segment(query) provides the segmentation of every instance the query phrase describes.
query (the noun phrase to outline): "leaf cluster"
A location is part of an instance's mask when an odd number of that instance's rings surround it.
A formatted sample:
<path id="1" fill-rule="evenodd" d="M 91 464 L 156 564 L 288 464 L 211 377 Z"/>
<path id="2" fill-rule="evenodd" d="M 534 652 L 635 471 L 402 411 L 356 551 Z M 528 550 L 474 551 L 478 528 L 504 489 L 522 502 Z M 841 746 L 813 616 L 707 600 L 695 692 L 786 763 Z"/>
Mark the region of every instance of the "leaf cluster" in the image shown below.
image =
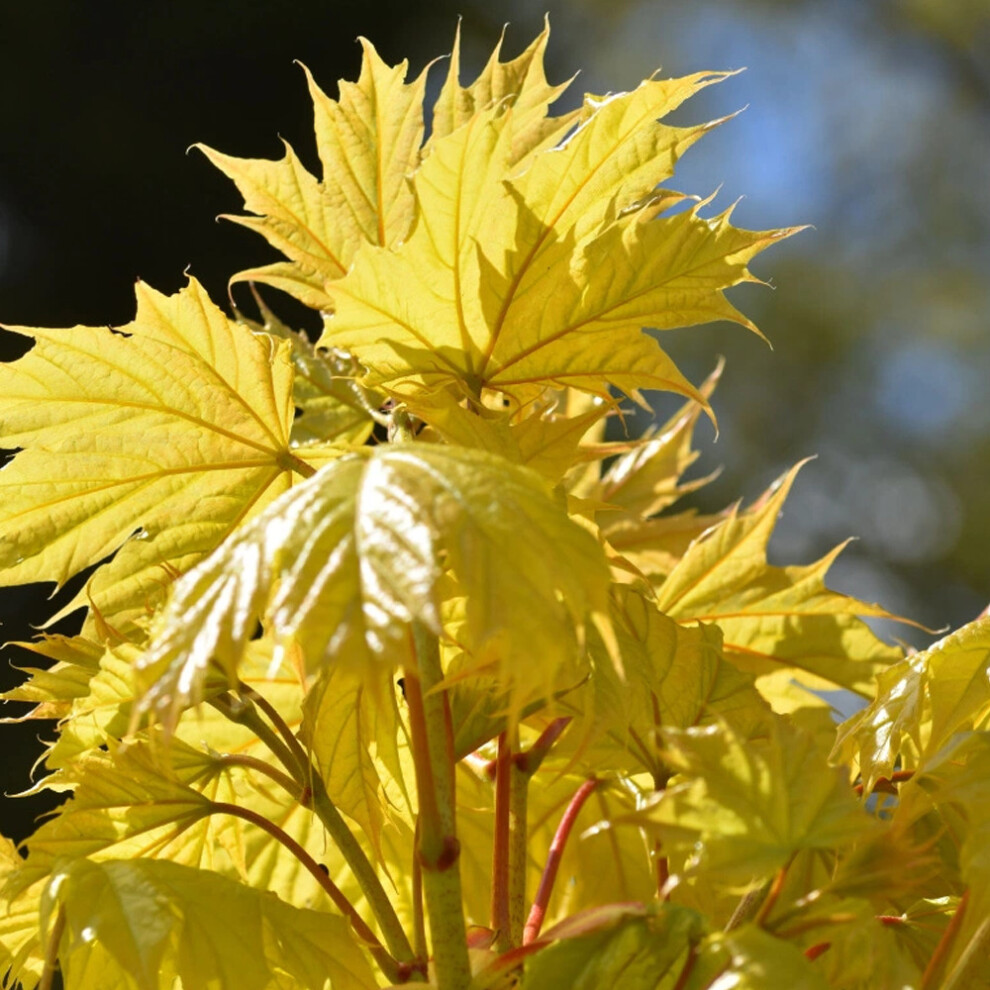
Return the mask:
<path id="1" fill-rule="evenodd" d="M 80 633 L 24 643 L 42 659 L 4 699 L 31 706 L 24 718 L 59 720 L 36 787 L 64 793 L 65 803 L 19 848 L 3 844 L 0 962 L 7 984 L 49 990 L 59 970 L 68 989 L 434 987 L 444 990 L 766 987 L 956 988 L 989 985 L 990 618 L 981 619 L 911 657 L 878 638 L 864 619 L 892 617 L 881 607 L 829 590 L 825 576 L 841 547 L 810 565 L 773 566 L 766 549 L 800 464 L 751 504 L 701 516 L 680 501 L 707 479 L 691 479 L 692 435 L 722 372 L 692 386 L 661 346 L 657 332 L 722 319 L 755 329 L 724 296 L 759 252 L 796 230 L 748 231 L 667 185 L 679 156 L 721 120 L 682 128 L 664 122 L 683 102 L 730 73 L 647 80 L 629 94 L 589 95 L 570 113 L 551 112 L 564 89 L 544 76 L 545 31 L 518 57 L 503 61 L 499 47 L 473 83 L 462 85 L 457 39 L 426 127 L 426 72 L 411 81 L 364 42 L 361 76 L 330 99 L 307 71 L 322 177 L 310 175 L 289 146 L 277 162 L 203 153 L 237 184 L 248 214 L 231 218 L 263 236 L 285 259 L 233 277 L 251 283 L 259 318 L 224 314 L 196 281 L 168 298 L 139 283 L 135 321 L 120 328 L 14 329 L 34 342 L 24 357 L 0 369 L 0 431 L 17 454 L 0 475 L 0 582 L 63 581 L 96 567 L 66 613 L 82 614 Z M 641 438 L 610 439 L 605 427 L 657 388 L 681 394 L 683 408 Z M 255 287 L 286 291 L 323 316 L 317 341 L 280 322 Z M 821 690 L 855 691 L 867 707 L 837 728 Z"/>

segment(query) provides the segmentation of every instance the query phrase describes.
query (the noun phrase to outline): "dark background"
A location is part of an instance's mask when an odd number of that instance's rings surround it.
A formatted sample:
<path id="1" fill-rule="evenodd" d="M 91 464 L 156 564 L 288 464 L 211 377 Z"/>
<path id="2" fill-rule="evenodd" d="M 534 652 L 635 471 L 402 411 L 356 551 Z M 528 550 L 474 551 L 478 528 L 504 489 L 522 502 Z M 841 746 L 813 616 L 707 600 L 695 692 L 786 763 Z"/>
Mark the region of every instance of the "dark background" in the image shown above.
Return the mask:
<path id="1" fill-rule="evenodd" d="M 835 567 L 833 585 L 938 627 L 966 622 L 990 600 L 990 406 L 986 399 L 990 355 L 990 4 L 982 0 L 670 0 L 547 2 L 552 17 L 551 81 L 582 71 L 574 92 L 630 88 L 661 64 L 665 74 L 749 66 L 747 73 L 701 95 L 680 116 L 696 121 L 751 107 L 690 152 L 673 185 L 705 195 L 721 185 L 721 206 L 744 194 L 735 222 L 758 227 L 810 222 L 816 228 L 758 258 L 755 272 L 777 288 L 741 287 L 733 298 L 771 337 L 774 353 L 740 329 L 718 326 L 669 334 L 663 343 L 696 382 L 723 352 L 729 364 L 714 404 L 723 430 L 717 445 L 705 433 L 699 470 L 726 469 L 700 502 L 709 509 L 756 494 L 796 459 L 817 452 L 798 483 L 773 547 L 777 563 L 810 561 L 850 534 L 861 537 Z M 413 72 L 449 49 L 458 13 L 463 15 L 465 72 L 480 67 L 505 21 L 512 21 L 506 48 L 513 55 L 538 32 L 545 5 L 506 0 L 338 3 L 270 0 L 148 0 L 142 3 L 41 0 L 0 7 L 0 322 L 10 325 L 123 324 L 133 317 L 133 281 L 139 276 L 164 292 L 179 289 L 187 266 L 222 301 L 230 273 L 271 258 L 260 238 L 213 218 L 241 207 L 234 187 L 188 146 L 199 140 L 236 156 L 279 157 L 281 135 L 316 170 L 304 77 L 292 59 L 304 61 L 332 96 L 337 77 L 357 78 L 360 33 L 370 38 L 387 61 L 409 57 Z M 0 636 L 22 639 L 57 606 L 37 589 L 0 589 Z M 25 788 L 43 724 L 4 726 L 0 790 Z M 44 801 L 3 801 L 0 831 L 23 838 Z M 13 685 L 28 656 L 9 647 L 0 661 L 0 680 Z M 4 358 L 16 356 L 17 338 L 4 337 Z"/>

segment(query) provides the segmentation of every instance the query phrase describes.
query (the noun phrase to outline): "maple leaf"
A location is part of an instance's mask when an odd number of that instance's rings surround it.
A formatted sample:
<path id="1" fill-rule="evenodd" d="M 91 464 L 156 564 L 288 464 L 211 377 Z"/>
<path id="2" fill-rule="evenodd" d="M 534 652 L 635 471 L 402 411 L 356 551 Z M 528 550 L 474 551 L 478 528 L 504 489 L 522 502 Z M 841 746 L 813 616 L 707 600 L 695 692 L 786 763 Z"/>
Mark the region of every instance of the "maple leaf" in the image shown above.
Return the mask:
<path id="1" fill-rule="evenodd" d="M 408 624 L 415 620 L 441 632 L 436 585 L 448 565 L 464 588 L 468 602 L 465 646 L 479 669 L 489 665 L 503 672 L 521 695 L 531 688 L 552 694 L 555 671 L 577 653 L 586 613 L 604 613 L 607 572 L 599 544 L 551 500 L 543 478 L 487 452 L 422 444 L 376 448 L 367 455 L 342 458 L 291 490 L 180 581 L 158 627 L 158 635 L 138 666 L 145 685 L 154 685 L 141 703 L 171 726 L 187 702 L 198 699 L 207 667 L 215 658 L 232 679 L 259 617 L 284 644 L 295 638 L 310 670 L 336 661 L 371 680 L 376 663 L 398 666 L 410 662 Z"/>
<path id="2" fill-rule="evenodd" d="M 325 283 L 346 273 L 358 246 L 366 240 L 386 246 L 406 236 L 413 219 L 413 198 L 405 177 L 418 164 L 423 131 L 422 101 L 425 87 L 425 72 L 409 85 L 404 82 L 407 62 L 391 68 L 380 59 L 371 44 L 362 38 L 362 71 L 357 84 L 342 81 L 340 101 L 329 99 L 305 69 L 314 107 L 317 148 L 323 169 L 322 183 L 306 171 L 287 142 L 282 161 L 238 159 L 198 144 L 207 157 L 236 183 L 254 217 L 225 217 L 261 233 L 291 260 L 243 272 L 237 278 L 263 282 L 288 291 L 315 308 L 326 308 Z"/>
<path id="3" fill-rule="evenodd" d="M 632 449 L 616 458 L 588 496 L 601 499 L 619 512 L 609 512 L 603 519 L 603 531 L 608 535 L 612 530 L 626 522 L 640 524 L 671 506 L 683 496 L 712 481 L 712 475 L 689 482 L 683 481 L 683 475 L 700 455 L 692 446 L 693 432 L 704 406 L 696 401 L 689 401 L 662 426 L 649 428 Z M 705 401 L 709 399 L 720 379 L 724 364 L 721 360 L 715 370 L 698 390 Z"/>
<path id="4" fill-rule="evenodd" d="M 126 627 L 161 599 L 172 574 L 182 571 L 222 541 L 231 530 L 291 485 L 293 475 L 313 473 L 289 448 L 292 376 L 287 347 L 229 321 L 193 279 L 187 288 L 168 298 L 138 282 L 138 316 L 119 331 L 86 327 L 58 330 L 7 328 L 35 339 L 35 346 L 20 360 L 0 367 L 0 425 L 6 445 L 24 448 L 0 475 L 0 584 L 64 580 L 117 551 L 65 611 L 90 603 L 106 619 Z"/>
<path id="5" fill-rule="evenodd" d="M 349 350 L 370 369 L 368 382 L 402 392 L 452 385 L 473 396 L 490 387 L 523 401 L 550 383 L 604 394 L 606 381 L 633 395 L 643 388 L 668 389 L 699 397 L 654 339 L 640 331 L 644 325 L 665 329 L 718 319 L 749 323 L 723 298 L 722 289 L 751 278 L 745 263 L 765 247 L 793 231 L 745 232 L 731 226 L 728 212 L 710 220 L 701 219 L 697 208 L 661 217 L 671 199 L 633 208 L 666 175 L 659 147 L 643 148 L 644 131 L 657 130 L 656 142 L 667 141 L 670 159 L 702 132 L 700 127 L 687 136 L 654 120 L 711 80 L 701 76 L 686 84 L 645 83 L 637 91 L 603 101 L 565 144 L 537 155 L 517 180 L 496 166 L 510 139 L 509 118 L 492 109 L 438 142 L 412 179 L 421 218 L 408 239 L 394 250 L 363 246 L 348 275 L 327 287 L 335 305 L 320 342 Z M 653 173 L 635 183 L 622 181 L 622 155 L 650 155 Z"/>
<path id="6" fill-rule="evenodd" d="M 325 782 L 329 796 L 337 808 L 360 825 L 378 857 L 382 859 L 381 832 L 386 823 L 401 817 L 411 828 L 413 823 L 402 760 L 399 749 L 400 717 L 393 692 L 383 687 L 371 692 L 366 685 L 367 677 L 361 678 L 343 668 L 332 668 L 307 694 L 300 734 Z"/>
<path id="7" fill-rule="evenodd" d="M 872 695 L 875 674 L 901 657 L 901 651 L 880 641 L 860 617 L 897 618 L 882 608 L 827 589 L 824 577 L 842 546 L 811 565 L 779 567 L 768 565 L 765 548 L 801 464 L 782 477 L 750 510 L 742 514 L 734 507 L 729 516 L 698 537 L 657 589 L 657 606 L 677 621 L 697 620 L 716 623 L 723 632 L 725 653 L 735 664 L 758 675 L 789 667 L 796 678 L 814 687 L 841 686 L 865 696 Z"/>
<path id="8" fill-rule="evenodd" d="M 254 890 L 215 874 L 168 862 L 136 859 L 94 863 L 79 859 L 63 867 L 52 879 L 44 905 L 43 929 L 58 910 L 63 913 L 65 926 L 60 961 L 68 985 L 79 990 L 93 990 L 110 985 L 133 990 L 154 990 L 177 983 L 189 990 L 205 990 L 217 986 L 236 986 L 251 990 L 311 990 L 316 987 L 343 990 L 373 990 L 377 985 L 368 960 L 350 933 L 346 920 L 325 913 L 293 907 L 265 892 Z"/>
<path id="9" fill-rule="evenodd" d="M 745 885 L 767 878 L 801 849 L 825 849 L 846 846 L 869 835 L 875 823 L 859 805 L 842 771 L 827 767 L 826 755 L 811 735 L 778 717 L 770 721 L 767 738 L 746 741 L 726 723 L 684 729 L 660 728 L 666 762 L 683 776 L 677 784 L 656 795 L 651 805 L 625 819 L 655 832 L 662 838 L 665 849 L 685 852 L 688 872 L 701 871 L 724 885 Z"/>
<path id="10" fill-rule="evenodd" d="M 704 930 L 703 920 L 694 912 L 668 903 L 643 910 L 628 905 L 608 912 L 592 910 L 567 921 L 547 932 L 544 938 L 554 943 L 527 961 L 520 990 L 564 990 L 568 988 L 587 990 L 617 984 L 629 990 L 650 990 L 665 978 L 674 979 L 681 970 L 689 949 L 699 940 Z"/>
<path id="11" fill-rule="evenodd" d="M 684 727 L 726 720 L 747 736 L 765 723 L 770 710 L 754 686 L 753 678 L 724 659 L 718 626 L 683 627 L 657 610 L 653 604 L 631 589 L 617 588 L 613 591 L 612 622 L 622 667 L 621 677 L 605 651 L 592 641 L 595 671 L 589 690 L 594 698 L 590 703 L 578 695 L 575 699 L 577 713 L 593 720 L 588 731 L 596 738 L 585 753 L 581 730 L 574 732 L 581 752 L 597 766 L 651 773 L 658 787 L 665 786 L 670 771 L 661 756 L 660 727 Z M 567 710 L 569 698 L 565 695 L 562 703 Z"/>
<path id="12" fill-rule="evenodd" d="M 985 725 L 990 707 L 990 617 L 983 617 L 944 637 L 927 649 L 908 657 L 881 675 L 876 695 L 871 704 L 847 720 L 838 730 L 833 758 L 858 762 L 867 794 L 881 777 L 889 777 L 896 767 L 914 768 L 935 757 L 956 732 Z"/>
<path id="13" fill-rule="evenodd" d="M 580 110 L 554 117 L 547 112 L 565 86 L 551 86 L 543 73 L 548 28 L 517 58 L 503 64 L 498 47 L 474 84 L 461 86 L 458 38 L 434 111 L 431 137 L 422 150 L 424 74 L 405 84 L 406 64 L 389 68 L 365 40 L 360 81 L 342 85 L 339 102 L 328 98 L 310 78 L 323 180 L 305 171 L 289 147 L 283 161 L 243 160 L 202 149 L 238 186 L 253 216 L 230 218 L 261 233 L 290 260 L 234 276 L 271 284 L 330 314 L 320 343 L 350 351 L 368 368 L 367 383 L 405 393 L 448 385 L 476 397 L 486 386 L 522 399 L 547 382 L 603 393 L 607 382 L 635 396 L 641 388 L 664 388 L 699 397 L 654 339 L 640 332 L 644 325 L 665 329 L 724 318 L 753 326 L 726 301 L 722 290 L 752 278 L 745 265 L 756 254 L 795 229 L 757 233 L 735 229 L 726 213 L 703 220 L 696 207 L 669 215 L 686 197 L 656 188 L 671 176 L 678 157 L 716 123 L 680 129 L 657 122 L 698 91 L 731 73 L 700 73 L 678 80 L 649 80 L 630 93 L 586 98 Z"/>

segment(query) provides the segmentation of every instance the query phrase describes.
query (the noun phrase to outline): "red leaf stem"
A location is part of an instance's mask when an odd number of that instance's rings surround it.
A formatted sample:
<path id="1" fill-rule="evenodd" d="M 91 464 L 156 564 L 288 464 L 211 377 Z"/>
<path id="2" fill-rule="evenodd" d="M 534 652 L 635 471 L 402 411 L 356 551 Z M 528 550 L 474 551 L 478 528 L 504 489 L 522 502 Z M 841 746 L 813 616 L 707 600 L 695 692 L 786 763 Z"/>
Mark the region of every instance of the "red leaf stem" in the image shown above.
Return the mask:
<path id="1" fill-rule="evenodd" d="M 523 937 L 523 945 L 529 944 L 538 937 L 545 915 L 564 849 L 575 822 L 584 804 L 599 783 L 595 778 L 589 778 L 579 788 L 567 806 L 551 843 L 546 863 L 535 898 L 524 928 Z"/>

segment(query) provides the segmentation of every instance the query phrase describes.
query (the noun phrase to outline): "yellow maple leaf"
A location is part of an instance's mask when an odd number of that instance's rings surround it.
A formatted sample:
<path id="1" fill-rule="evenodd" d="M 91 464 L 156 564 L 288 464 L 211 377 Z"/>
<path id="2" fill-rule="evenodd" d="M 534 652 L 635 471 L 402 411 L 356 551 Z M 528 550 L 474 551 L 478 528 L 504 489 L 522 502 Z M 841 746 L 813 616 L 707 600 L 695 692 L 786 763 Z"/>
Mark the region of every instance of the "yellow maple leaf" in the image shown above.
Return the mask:
<path id="1" fill-rule="evenodd" d="M 689 95 L 723 76 L 703 73 L 686 80 L 645 82 L 634 92 L 587 103 L 587 118 L 563 144 L 532 154 L 520 175 L 511 167 L 512 115 L 490 107 L 438 142 L 412 178 L 418 218 L 410 238 L 392 250 L 363 245 L 348 275 L 326 286 L 335 306 L 320 342 L 349 350 L 370 369 L 368 381 L 400 393 L 451 386 L 474 397 L 490 387 L 524 401 L 551 384 L 604 394 L 609 383 L 634 396 L 642 388 L 674 390 L 704 402 L 644 326 L 667 329 L 724 318 L 751 325 L 724 297 L 723 289 L 752 278 L 745 265 L 756 253 L 794 230 L 751 232 L 732 227 L 729 211 L 710 219 L 701 218 L 700 205 L 676 214 L 667 211 L 685 197 L 652 195 L 656 185 L 670 176 L 675 159 L 711 125 L 684 129 L 659 125 L 655 119 L 673 110 Z"/>
<path id="2" fill-rule="evenodd" d="M 238 159 L 204 148 L 209 158 L 236 182 L 252 215 L 230 218 L 262 234 L 289 259 L 233 277 L 273 284 L 328 314 L 321 344 L 349 350 L 369 369 L 365 382 L 401 394 L 449 386 L 477 398 L 485 386 L 524 400 L 550 385 L 605 394 L 609 384 L 635 397 L 640 389 L 670 389 L 698 399 L 699 395 L 643 326 L 666 329 L 726 318 L 754 328 L 724 297 L 724 289 L 752 278 L 746 266 L 751 257 L 797 228 L 753 233 L 732 227 L 729 212 L 703 219 L 699 206 L 671 213 L 689 198 L 658 187 L 670 177 L 681 154 L 721 120 L 686 128 L 660 122 L 692 95 L 732 73 L 702 72 L 679 79 L 648 79 L 630 93 L 586 97 L 580 109 L 554 117 L 548 110 L 567 85 L 549 85 L 543 67 L 548 27 L 520 56 L 501 62 L 501 42 L 474 83 L 461 85 L 459 37 L 435 107 L 430 138 L 422 146 L 425 74 L 405 84 L 406 63 L 389 68 L 365 40 L 361 77 L 356 84 L 342 83 L 339 101 L 330 99 L 311 80 L 322 181 L 304 170 L 290 147 L 281 161 Z"/>
<path id="3" fill-rule="evenodd" d="M 552 695 L 556 672 L 581 654 L 586 615 L 604 619 L 608 573 L 598 540 L 568 516 L 540 475 L 487 452 L 445 445 L 411 443 L 376 447 L 368 455 L 343 457 L 281 497 L 179 581 L 137 670 L 148 690 L 140 704 L 171 728 L 183 707 L 200 699 L 207 669 L 215 660 L 232 681 L 260 618 L 281 643 L 298 642 L 308 671 L 334 664 L 348 667 L 370 686 L 382 669 L 410 664 L 409 624 L 416 621 L 441 634 L 440 585 L 448 568 L 463 587 L 468 606 L 462 643 L 475 669 L 494 669 L 513 696 L 508 707 L 516 712 L 530 694 Z"/>
<path id="4" fill-rule="evenodd" d="M 790 668 L 796 678 L 816 687 L 841 686 L 871 698 L 876 673 L 902 656 L 901 649 L 884 644 L 863 621 L 862 617 L 897 618 L 882 608 L 827 589 L 824 576 L 843 546 L 808 566 L 775 567 L 767 564 L 766 547 L 800 464 L 777 482 L 751 510 L 741 514 L 735 506 L 728 517 L 697 538 L 657 590 L 657 603 L 661 610 L 679 621 L 698 620 L 715 623 L 723 630 L 725 654 L 736 664 L 759 675 Z"/>
<path id="5" fill-rule="evenodd" d="M 289 431 L 292 421 L 292 374 L 287 345 L 234 323 L 211 303 L 202 287 L 193 279 L 187 288 L 168 298 L 138 282 L 136 320 L 119 330 L 88 327 L 55 330 L 8 327 L 37 341 L 25 356 L 0 368 L 0 432 L 7 446 L 23 447 L 0 477 L 0 584 L 64 580 L 118 551 L 69 609 L 91 602 L 108 621 L 127 624 L 160 600 L 172 574 L 185 570 L 245 519 L 290 486 L 292 477 L 314 473 L 289 447 Z"/>

